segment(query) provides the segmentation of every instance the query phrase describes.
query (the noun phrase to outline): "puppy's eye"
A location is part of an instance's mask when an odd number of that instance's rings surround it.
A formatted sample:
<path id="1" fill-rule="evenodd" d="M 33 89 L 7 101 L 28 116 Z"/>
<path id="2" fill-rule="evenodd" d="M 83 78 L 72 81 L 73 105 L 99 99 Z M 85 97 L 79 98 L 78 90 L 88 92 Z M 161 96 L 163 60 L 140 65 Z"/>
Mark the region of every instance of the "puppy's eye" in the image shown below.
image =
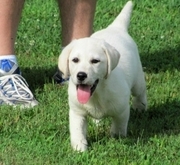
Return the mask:
<path id="1" fill-rule="evenodd" d="M 78 63 L 79 61 L 79 59 L 77 58 L 75 58 L 71 60 L 75 63 Z"/>
<path id="2" fill-rule="evenodd" d="M 91 62 L 93 64 L 99 63 L 101 61 L 98 59 L 92 59 Z"/>

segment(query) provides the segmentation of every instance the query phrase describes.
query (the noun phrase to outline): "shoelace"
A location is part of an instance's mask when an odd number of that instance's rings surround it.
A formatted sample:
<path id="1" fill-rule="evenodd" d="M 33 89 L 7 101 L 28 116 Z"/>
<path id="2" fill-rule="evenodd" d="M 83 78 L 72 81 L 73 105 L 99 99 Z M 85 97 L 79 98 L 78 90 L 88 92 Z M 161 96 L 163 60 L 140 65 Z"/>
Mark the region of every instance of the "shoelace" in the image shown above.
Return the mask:
<path id="1" fill-rule="evenodd" d="M 27 102 L 32 100 L 34 96 L 33 95 L 30 90 L 29 91 L 28 85 L 26 81 L 21 75 L 17 74 L 11 74 L 13 75 L 8 75 L 0 77 L 0 89 L 7 98 L 8 96 L 8 100 L 15 100 L 19 101 L 24 100 L 22 101 L 27 101 Z"/>

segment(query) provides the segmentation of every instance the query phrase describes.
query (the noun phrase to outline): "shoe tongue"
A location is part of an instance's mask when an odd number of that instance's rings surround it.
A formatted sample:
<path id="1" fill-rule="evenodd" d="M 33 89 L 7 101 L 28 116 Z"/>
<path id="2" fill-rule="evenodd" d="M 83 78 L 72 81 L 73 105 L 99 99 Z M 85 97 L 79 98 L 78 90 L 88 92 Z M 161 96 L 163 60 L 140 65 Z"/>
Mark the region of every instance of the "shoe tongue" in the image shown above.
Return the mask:
<path id="1" fill-rule="evenodd" d="M 87 103 L 90 98 L 91 94 L 91 86 L 87 85 L 78 85 L 77 91 L 77 95 L 78 101 L 82 104 L 83 104 Z"/>

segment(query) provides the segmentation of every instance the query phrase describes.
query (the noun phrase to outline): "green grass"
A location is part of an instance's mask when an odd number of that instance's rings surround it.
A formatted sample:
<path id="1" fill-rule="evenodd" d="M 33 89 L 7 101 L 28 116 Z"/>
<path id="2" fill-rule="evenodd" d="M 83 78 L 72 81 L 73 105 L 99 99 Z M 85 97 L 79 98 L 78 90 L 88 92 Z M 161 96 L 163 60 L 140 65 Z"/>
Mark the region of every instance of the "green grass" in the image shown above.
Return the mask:
<path id="1" fill-rule="evenodd" d="M 79 165 L 83 164 L 92 165 L 98 164 L 99 165 L 109 164 L 116 165 L 148 165 L 152 164 L 159 165 L 173 164 L 174 165 L 179 164 L 180 160 L 180 32 L 179 28 L 180 22 L 180 4 L 179 0 L 134 0 L 134 9 L 129 30 L 130 33 L 135 40 L 138 46 L 143 66 L 146 72 L 149 108 L 148 112 L 139 113 L 132 110 L 128 128 L 128 134 L 127 138 L 116 140 L 110 138 L 109 131 L 110 120 L 105 118 L 100 127 L 96 127 L 90 120 L 88 132 L 89 150 L 84 153 L 79 153 L 72 151 L 69 140 L 68 115 L 67 86 L 60 86 L 53 83 L 52 76 L 56 70 L 57 64 L 57 59 L 60 52 L 61 42 L 60 26 L 58 14 L 58 9 L 54 1 L 31 0 L 27 0 L 19 29 L 16 43 L 16 47 L 19 63 L 24 76 L 29 84 L 32 91 L 39 102 L 39 106 L 29 110 L 14 109 L 8 106 L 0 106 L 0 165 L 53 165 L 57 164 L 70 165 Z M 94 30 L 96 31 L 105 27 L 117 16 L 126 0 L 99 0 L 97 5 L 96 14 L 94 22 Z"/>

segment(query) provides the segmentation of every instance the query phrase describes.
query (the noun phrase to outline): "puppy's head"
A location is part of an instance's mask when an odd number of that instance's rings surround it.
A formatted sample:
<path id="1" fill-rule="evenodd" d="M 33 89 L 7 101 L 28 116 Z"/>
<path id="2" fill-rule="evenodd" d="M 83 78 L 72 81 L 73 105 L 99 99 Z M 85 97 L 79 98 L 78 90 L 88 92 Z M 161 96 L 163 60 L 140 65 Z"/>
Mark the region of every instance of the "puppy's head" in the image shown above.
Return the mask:
<path id="1" fill-rule="evenodd" d="M 63 74 L 63 78 L 68 78 L 69 75 L 74 85 L 76 85 L 77 89 L 77 97 L 79 102 L 83 104 L 87 103 L 90 97 L 93 93 L 97 86 L 99 81 L 105 78 L 107 78 L 111 71 L 117 66 L 120 56 L 120 55 L 116 49 L 107 43 L 103 41 L 98 39 L 89 38 L 85 38 L 81 39 L 75 40 L 66 47 L 64 49 L 59 57 L 59 60 L 58 65 L 59 69 Z"/>

